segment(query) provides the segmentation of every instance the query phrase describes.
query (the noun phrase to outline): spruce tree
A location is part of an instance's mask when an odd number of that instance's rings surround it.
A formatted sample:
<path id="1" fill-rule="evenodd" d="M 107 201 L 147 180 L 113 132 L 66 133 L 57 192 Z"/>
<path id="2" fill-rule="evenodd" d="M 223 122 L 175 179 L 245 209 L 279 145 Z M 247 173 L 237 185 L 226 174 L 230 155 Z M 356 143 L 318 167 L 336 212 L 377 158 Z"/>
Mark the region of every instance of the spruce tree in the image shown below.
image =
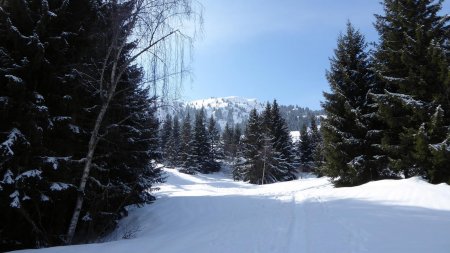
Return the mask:
<path id="1" fill-rule="evenodd" d="M 162 161 L 166 164 L 169 160 L 169 156 L 171 150 L 170 139 L 171 141 L 173 122 L 171 114 L 167 114 L 163 123 L 162 126 L 160 133 L 160 145 Z"/>
<path id="2" fill-rule="evenodd" d="M 240 158 L 238 157 L 241 152 L 242 148 L 242 132 L 240 124 L 236 124 L 234 127 L 234 130 L 232 134 L 232 156 L 235 158 Z"/>
<path id="3" fill-rule="evenodd" d="M 316 116 L 312 115 L 311 114 L 310 120 L 310 124 L 311 130 L 310 137 L 312 148 L 312 167 L 317 175 L 322 175 L 319 168 L 323 166 L 324 164 L 324 155 L 323 142 L 323 138 L 318 126 Z"/>
<path id="4" fill-rule="evenodd" d="M 92 128 L 101 98 L 92 79 L 99 73 L 95 67 L 103 59 L 110 23 L 111 5 L 99 5 L 100 1 L 75 1 L 9 1 L 6 7 L 0 5 L 0 82 L 3 86 L 0 90 L 0 178 L 5 180 L 0 181 L 0 231 L 10 231 L 1 235 L 0 251 L 29 247 L 40 247 L 65 243 L 65 236 L 76 196 L 82 193 L 86 201 L 80 211 L 80 224 L 77 229 L 76 239 L 81 242 L 95 238 L 113 229 L 117 222 L 126 212 L 124 205 L 149 203 L 153 198 L 148 191 L 153 183 L 161 181 L 160 171 L 149 162 L 153 157 L 158 123 L 154 116 L 155 100 L 147 97 L 148 91 L 140 86 L 143 71 L 135 66 L 127 65 L 120 80 L 123 91 L 112 99 L 110 109 L 105 115 L 104 123 L 100 129 L 98 145 L 89 179 L 83 192 L 76 191 Z M 129 43 L 117 60 L 124 63 L 135 44 Z M 130 5 L 116 6 L 128 12 Z"/>
<path id="5" fill-rule="evenodd" d="M 265 108 L 262 113 L 261 118 L 262 130 L 268 133 L 273 134 L 274 130 L 273 129 L 273 118 L 272 105 L 268 102 L 267 101 Z"/>
<path id="6" fill-rule="evenodd" d="M 294 155 L 292 141 L 287 126 L 285 119 L 281 115 L 278 104 L 275 99 L 272 104 L 270 112 L 271 118 L 271 124 L 269 127 L 270 129 L 268 135 L 271 136 L 273 142 L 274 158 L 276 164 L 274 165 L 276 172 L 274 172 L 277 181 L 285 181 L 292 180 L 296 178 L 296 169 L 294 165 L 295 160 Z"/>
<path id="7" fill-rule="evenodd" d="M 219 159 L 222 157 L 221 152 L 222 154 L 222 149 L 220 141 L 220 132 L 217 125 L 216 121 L 212 115 L 210 116 L 208 123 L 207 131 L 210 147 L 210 158 L 208 158 L 212 161 L 216 161 L 214 160 Z"/>
<path id="8" fill-rule="evenodd" d="M 190 174 L 194 174 L 195 172 L 195 165 L 193 160 L 192 149 L 192 130 L 190 113 L 188 112 L 183 120 L 183 122 L 181 132 L 181 167 L 183 167 L 179 170 L 184 173 Z"/>
<path id="9" fill-rule="evenodd" d="M 331 66 L 326 75 L 331 89 L 331 93 L 324 93 L 325 101 L 322 105 L 327 116 L 322 123 L 322 130 L 324 141 L 323 150 L 326 163 L 320 171 L 331 178 L 336 185 L 355 185 L 379 178 L 379 173 L 374 165 L 376 160 L 372 144 L 367 137 L 370 127 L 369 120 L 363 116 L 371 112 L 367 98 L 373 82 L 372 73 L 370 69 L 369 57 L 366 51 L 367 46 L 363 35 L 348 22 L 346 33 L 339 36 L 335 54 L 331 61 Z M 311 118 L 311 127 L 312 145 L 315 150 L 320 143 L 320 138 L 314 118 Z"/>
<path id="10" fill-rule="evenodd" d="M 196 115 L 194 124 L 191 148 L 195 170 L 202 173 L 207 173 L 219 171 L 220 167 L 218 163 L 211 159 L 211 153 L 210 144 L 208 138 L 208 134 L 206 126 L 206 117 L 205 112 L 203 106 Z"/>
<path id="11" fill-rule="evenodd" d="M 300 167 L 301 171 L 310 171 L 312 166 L 313 158 L 313 148 L 310 133 L 308 132 L 307 125 L 303 124 L 300 131 L 300 140 L 298 144 L 299 145 L 298 150 L 300 163 Z"/>
<path id="12" fill-rule="evenodd" d="M 254 184 L 260 184 L 264 181 L 268 181 L 263 179 L 263 175 L 262 164 L 260 155 L 260 151 L 262 148 L 262 137 L 261 124 L 260 117 L 254 108 L 250 113 L 248 122 L 245 131 L 243 143 L 243 156 L 245 160 L 243 162 L 236 165 L 233 170 L 233 176 L 235 180 L 242 180 L 247 181 Z M 265 177 L 272 174 L 265 170 Z"/>
<path id="13" fill-rule="evenodd" d="M 180 164 L 181 141 L 181 135 L 180 122 L 177 114 L 173 118 L 173 124 L 171 134 L 168 142 L 169 144 L 169 155 L 169 159 L 170 163 L 174 166 L 179 166 Z"/>
<path id="14" fill-rule="evenodd" d="M 295 178 L 294 156 L 289 133 L 284 120 L 280 115 L 276 101 L 272 105 L 268 104 L 260 117 L 255 108 L 251 111 L 244 135 L 242 150 L 243 160 L 237 163 L 233 172 L 234 178 L 251 182 L 249 183 L 260 184 L 273 183 L 279 181 L 291 180 Z M 236 141 L 240 141 L 237 137 Z"/>
<path id="15" fill-rule="evenodd" d="M 83 130 L 73 108 L 81 110 L 86 101 L 80 98 L 86 94 L 86 89 L 80 87 L 81 83 L 75 80 L 74 67 L 79 67 L 87 53 L 80 50 L 79 43 L 89 42 L 94 29 L 79 30 L 81 24 L 98 21 L 96 16 L 97 8 L 94 1 L 80 1 L 73 3 L 62 1 L 54 1 L 51 6 L 47 1 L 8 1 L 7 5 L 0 7 L 0 160 L 0 208 L 0 232 L 1 239 L 0 251 L 29 247 L 35 247 L 61 244 L 70 207 L 75 191 L 73 178 L 78 176 L 79 161 L 77 161 L 77 149 L 82 148 L 85 140 L 82 135 Z"/>
<path id="16" fill-rule="evenodd" d="M 234 138 L 234 130 L 227 122 L 224 128 L 224 130 L 222 134 L 223 149 L 225 157 L 229 160 L 232 160 L 233 156 L 233 152 Z"/>
<path id="17" fill-rule="evenodd" d="M 378 102 L 378 115 L 386 126 L 384 130 L 381 145 L 389 160 L 389 167 L 399 176 L 409 177 L 416 175 L 423 175 L 428 177 L 434 182 L 448 181 L 449 169 L 449 162 L 442 168 L 434 166 L 450 159 L 445 150 L 448 142 L 448 131 L 433 132 L 433 115 L 441 109 L 447 126 L 449 125 L 448 78 L 448 60 L 445 56 L 449 17 L 438 14 L 442 7 L 442 1 L 420 0 L 411 1 L 403 0 L 398 1 L 386 0 L 383 3 L 384 15 L 377 15 L 376 28 L 380 36 L 380 41 L 376 49 L 374 60 L 374 66 L 379 85 L 384 89 L 375 96 Z M 444 172 L 435 178 L 434 170 Z"/>

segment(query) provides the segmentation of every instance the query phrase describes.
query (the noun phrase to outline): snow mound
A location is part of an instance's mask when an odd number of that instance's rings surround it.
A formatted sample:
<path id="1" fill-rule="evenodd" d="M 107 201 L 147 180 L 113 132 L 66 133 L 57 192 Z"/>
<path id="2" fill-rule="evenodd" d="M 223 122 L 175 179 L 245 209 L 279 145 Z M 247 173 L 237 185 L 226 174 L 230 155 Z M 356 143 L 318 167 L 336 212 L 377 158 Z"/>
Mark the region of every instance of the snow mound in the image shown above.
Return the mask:
<path id="1" fill-rule="evenodd" d="M 432 185 L 418 178 L 413 178 L 402 180 L 381 180 L 356 187 L 342 188 L 334 188 L 326 178 L 311 178 L 259 186 L 231 180 L 229 175 L 222 173 L 203 175 L 185 175 L 173 169 L 165 169 L 169 179 L 162 185 L 156 203 L 140 208 L 131 208 L 129 216 L 122 220 L 116 232 L 108 237 L 109 242 L 94 244 L 23 251 L 48 253 L 55 252 L 74 253 L 115 252 L 151 252 L 166 253 L 193 252 L 197 253 L 222 252 L 278 252 L 282 253 L 295 252 L 419 252 L 448 253 L 450 246 L 450 186 L 444 184 Z"/>
<path id="2" fill-rule="evenodd" d="M 290 136 L 293 142 L 299 142 L 300 140 L 300 131 L 290 131 Z"/>

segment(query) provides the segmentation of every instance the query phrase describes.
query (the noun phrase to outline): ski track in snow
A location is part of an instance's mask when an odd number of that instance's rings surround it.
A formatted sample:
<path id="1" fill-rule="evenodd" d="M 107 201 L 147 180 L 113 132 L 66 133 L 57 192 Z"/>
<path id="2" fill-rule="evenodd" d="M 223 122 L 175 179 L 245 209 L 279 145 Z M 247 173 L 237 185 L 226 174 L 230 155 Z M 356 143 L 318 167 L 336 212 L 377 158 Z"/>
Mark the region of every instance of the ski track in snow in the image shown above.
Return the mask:
<path id="1" fill-rule="evenodd" d="M 131 208 L 128 216 L 121 221 L 117 230 L 104 239 L 105 243 L 101 243 L 34 250 L 27 250 L 22 252 L 50 253 L 101 252 L 113 253 L 126 252 L 146 253 L 150 252 L 163 253 L 239 253 L 288 253 L 292 252 L 311 253 L 321 252 L 346 253 L 378 252 L 389 253 L 405 252 L 412 253 L 421 252 L 448 253 L 450 248 L 450 186 L 444 184 L 432 185 L 417 178 L 402 180 L 384 180 L 349 188 L 333 188 L 326 178 L 312 178 L 259 186 L 231 180 L 229 175 L 222 173 L 203 175 L 188 175 L 180 173 L 174 169 L 165 169 L 168 176 L 167 182 L 161 185 L 155 203 L 141 208 Z M 121 239 L 123 235 L 133 230 L 134 239 Z"/>

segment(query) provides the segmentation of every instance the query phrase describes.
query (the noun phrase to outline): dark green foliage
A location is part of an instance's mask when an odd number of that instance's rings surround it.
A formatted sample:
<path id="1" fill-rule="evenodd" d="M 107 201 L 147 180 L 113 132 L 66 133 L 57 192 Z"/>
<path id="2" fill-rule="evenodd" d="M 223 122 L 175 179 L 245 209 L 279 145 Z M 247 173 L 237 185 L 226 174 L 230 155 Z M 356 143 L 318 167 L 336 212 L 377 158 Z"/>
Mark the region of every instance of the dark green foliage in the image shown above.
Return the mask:
<path id="1" fill-rule="evenodd" d="M 171 147 L 170 144 L 171 137 L 172 133 L 172 129 L 173 125 L 172 116 L 168 114 L 165 119 L 162 125 L 162 127 L 160 133 L 160 144 L 161 156 L 164 163 L 169 162 L 169 155 Z"/>
<path id="2" fill-rule="evenodd" d="M 431 118 L 430 129 L 428 135 L 426 135 L 428 143 L 432 143 L 427 150 L 421 146 L 420 146 L 423 153 L 430 154 L 431 152 L 431 159 L 426 159 L 428 158 L 422 156 L 421 160 L 427 162 L 431 160 L 431 164 L 427 163 L 428 168 L 428 176 L 431 182 L 436 183 L 445 182 L 450 184 L 450 168 L 449 164 L 450 154 L 450 127 L 448 121 L 446 122 L 444 118 L 444 111 L 439 105 Z"/>
<path id="3" fill-rule="evenodd" d="M 449 18 L 438 15 L 442 5 L 442 1 L 423 0 L 419 1 L 401 1 L 385 0 L 383 4 L 385 11 L 384 15 L 377 15 L 376 28 L 380 35 L 380 42 L 377 46 L 374 59 L 375 71 L 379 84 L 384 90 L 375 96 L 378 103 L 378 115 L 386 126 L 383 132 L 382 147 L 389 159 L 389 167 L 397 174 L 407 177 L 418 175 L 426 176 L 433 182 L 447 182 L 450 178 L 444 174 L 436 175 L 433 171 L 450 171 L 450 153 L 446 149 L 448 141 L 448 126 L 450 126 L 450 112 L 448 73 L 448 31 Z M 436 111 L 441 111 L 442 123 L 445 127 L 438 131 L 433 131 L 433 116 Z M 447 160 L 446 166 L 442 159 Z"/>
<path id="4" fill-rule="evenodd" d="M 298 150 L 299 154 L 300 166 L 300 170 L 303 171 L 310 171 L 313 165 L 312 166 L 313 160 L 313 150 L 312 142 L 310 134 L 307 129 L 307 125 L 305 124 L 301 127 L 300 134 L 300 140 L 298 144 L 299 145 Z"/>
<path id="5" fill-rule="evenodd" d="M 196 171 L 203 173 L 207 173 L 216 172 L 220 170 L 220 165 L 213 158 L 211 154 L 211 145 L 208 138 L 208 131 L 206 127 L 206 118 L 205 113 L 203 107 L 196 115 L 194 125 L 192 137 L 191 148 L 191 157 L 194 169 Z"/>
<path id="6" fill-rule="evenodd" d="M 79 4 L 64 5 L 62 1 L 52 1 L 50 6 L 47 1 L 13 1 L 5 8 L 0 7 L 0 144 L 0 207 L 2 213 L 0 217 L 0 251 L 17 248 L 43 246 L 61 243 L 61 236 L 64 232 L 71 201 L 75 195 L 73 177 L 78 176 L 75 172 L 79 165 L 76 160 L 77 150 L 70 150 L 65 144 L 70 143 L 80 148 L 77 138 L 83 141 L 71 107 L 72 96 L 76 91 L 71 84 L 70 68 L 65 67 L 69 64 L 79 63 L 80 58 L 74 57 L 76 49 L 72 44 L 87 39 L 80 39 L 84 34 L 76 29 L 82 23 L 94 19 L 93 14 L 89 9 L 92 4 L 82 0 Z M 71 26 L 63 27 L 61 23 L 67 18 L 73 18 Z M 76 16 L 79 11 L 85 11 L 86 16 Z M 64 190 L 54 191 L 58 186 Z M 50 11 L 54 12 L 57 16 L 51 16 Z"/>
<path id="7" fill-rule="evenodd" d="M 233 175 L 236 180 L 241 180 L 248 181 L 255 184 L 262 184 L 295 179 L 294 154 L 293 155 L 292 145 L 285 121 L 281 116 L 276 101 L 272 104 L 268 103 L 264 112 L 260 116 L 255 109 L 251 111 L 244 135 L 242 152 L 243 160 L 238 163 L 234 168 Z"/>
<path id="8" fill-rule="evenodd" d="M 195 172 L 194 163 L 193 158 L 191 154 L 192 146 L 191 147 L 192 139 L 192 130 L 190 114 L 188 113 L 183 120 L 183 122 L 181 132 L 181 167 L 180 171 L 189 174 L 194 174 Z"/>
<path id="9" fill-rule="evenodd" d="M 299 131 L 303 125 L 308 124 L 311 117 L 320 115 L 324 114 L 322 110 L 312 110 L 306 107 L 307 108 L 300 107 L 296 105 L 280 105 L 279 107 L 282 117 L 286 120 L 287 126 L 289 131 Z"/>
<path id="10" fill-rule="evenodd" d="M 210 145 L 210 157 L 209 159 L 214 161 L 214 160 L 223 158 L 223 153 L 222 144 L 220 141 L 220 132 L 218 128 L 217 122 L 215 120 L 213 116 L 211 116 L 208 122 L 207 132 L 208 136 L 208 141 Z"/>
<path id="11" fill-rule="evenodd" d="M 366 51 L 366 43 L 362 34 L 349 23 L 345 34 L 339 36 L 337 48 L 334 56 L 331 60 L 331 66 L 327 76 L 331 89 L 331 93 L 324 93 L 326 100 L 322 105 L 326 113 L 326 117 L 322 122 L 322 131 L 324 140 L 323 149 L 325 162 L 320 172 L 331 177 L 336 185 L 356 185 L 380 178 L 380 173 L 377 169 L 378 156 L 371 140 L 368 136 L 372 127 L 371 122 L 374 120 L 370 113 L 373 112 L 367 99 L 373 85 L 373 75 L 369 68 L 369 57 Z M 314 149 L 320 141 L 315 121 L 312 121 L 312 140 Z"/>
<path id="12" fill-rule="evenodd" d="M 274 156 L 276 171 L 276 177 L 278 181 L 285 181 L 292 180 L 296 178 L 295 174 L 296 170 L 294 166 L 294 155 L 291 137 L 290 136 L 285 119 L 281 115 L 277 102 L 274 100 L 270 111 L 271 117 L 271 124 L 269 127 L 268 135 L 272 140 L 273 145 L 273 149 L 275 153 L 275 158 Z"/>
<path id="13" fill-rule="evenodd" d="M 234 161 L 238 156 L 241 150 L 242 146 L 241 138 L 242 134 L 240 125 L 235 125 L 234 127 L 230 127 L 228 123 L 226 123 L 222 136 L 223 152 L 226 159 L 230 161 Z"/>
<path id="14" fill-rule="evenodd" d="M 263 170 L 259 152 L 262 148 L 262 144 L 260 118 L 255 108 L 250 113 L 248 122 L 245 131 L 245 135 L 244 140 L 243 155 L 245 159 L 245 163 L 237 165 L 234 169 L 233 174 L 235 180 L 241 180 L 248 181 L 251 183 L 257 183 L 261 184 L 263 179 L 262 174 L 263 174 Z M 270 176 L 270 173 L 265 174 Z"/>
<path id="15" fill-rule="evenodd" d="M 234 139 L 233 136 L 233 129 L 227 122 L 226 124 L 222 134 L 223 149 L 225 157 L 229 159 L 231 159 L 232 158 L 234 153 L 233 150 Z"/>
<path id="16" fill-rule="evenodd" d="M 432 183 L 450 182 L 450 151 L 449 144 L 450 118 L 449 53 L 449 16 L 439 16 L 443 1 L 421 0 L 383 0 L 384 15 L 376 15 L 377 20 L 375 26 L 380 36 L 380 40 L 376 47 L 371 62 L 366 54 L 363 37 L 349 26 L 346 35 L 339 38 L 335 57 L 331 61 L 331 69 L 327 76 L 331 86 L 331 93 L 326 93 L 324 106 L 327 116 L 322 125 L 324 144 L 325 163 L 322 172 L 336 179 L 335 183 L 342 185 L 354 185 L 377 179 L 393 177 L 408 177 L 419 175 L 427 177 Z"/>
<path id="17" fill-rule="evenodd" d="M 29 247 L 38 247 L 62 244 L 76 197 L 76 187 L 79 183 L 89 138 L 101 98 L 95 90 L 95 80 L 98 76 L 98 70 L 94 67 L 104 59 L 108 37 L 111 6 L 94 0 L 66 1 L 21 0 L 8 2 L 7 8 L 0 7 L 0 209 L 0 251 Z M 121 92 L 114 97 L 100 132 L 101 137 L 95 154 L 93 168 L 84 193 L 86 198 L 81 214 L 81 220 L 77 232 L 77 242 L 92 240 L 114 228 L 119 218 L 126 214 L 125 205 L 149 203 L 153 198 L 148 191 L 153 184 L 161 181 L 160 171 L 153 166 L 150 160 L 155 157 L 158 123 L 154 116 L 156 99 L 148 97 L 148 90 L 141 87 L 142 70 L 134 66 L 128 66 L 120 83 Z M 131 43 L 124 50 L 120 60 L 124 62 L 135 45 Z M 125 4 L 116 7 L 128 12 L 130 7 Z"/>
<path id="18" fill-rule="evenodd" d="M 312 167 L 313 171 L 317 174 L 320 174 L 319 169 L 324 164 L 323 140 L 321 132 L 320 132 L 317 124 L 317 120 L 315 116 L 311 116 L 310 119 L 310 130 L 311 130 L 309 134 L 310 143 L 312 151 L 312 161 L 313 159 Z"/>
<path id="19" fill-rule="evenodd" d="M 175 115 L 173 119 L 173 124 L 171 134 L 169 140 L 169 152 L 168 157 L 171 164 L 175 166 L 179 166 L 181 163 L 181 135 L 180 122 L 177 115 Z"/>

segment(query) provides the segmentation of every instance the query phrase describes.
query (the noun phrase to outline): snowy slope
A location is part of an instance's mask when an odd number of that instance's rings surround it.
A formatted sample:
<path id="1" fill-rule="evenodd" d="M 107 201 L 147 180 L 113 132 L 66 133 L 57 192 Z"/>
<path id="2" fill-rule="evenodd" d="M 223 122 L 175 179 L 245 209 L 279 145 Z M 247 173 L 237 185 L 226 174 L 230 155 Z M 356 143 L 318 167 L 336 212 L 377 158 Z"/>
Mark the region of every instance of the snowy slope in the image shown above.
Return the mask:
<path id="1" fill-rule="evenodd" d="M 293 142 L 299 142 L 301 135 L 300 136 L 300 131 L 290 131 L 290 136 Z"/>
<path id="2" fill-rule="evenodd" d="M 189 102 L 188 105 L 192 106 L 198 109 L 202 107 L 220 108 L 231 107 L 229 106 L 239 107 L 244 109 L 248 111 L 255 108 L 260 111 L 264 108 L 264 104 L 260 103 L 258 103 L 256 99 L 251 99 L 234 96 L 229 96 L 231 97 L 216 98 L 212 98 L 196 100 Z"/>
<path id="3" fill-rule="evenodd" d="M 132 210 L 129 216 L 121 222 L 116 234 L 110 238 L 120 238 L 125 234 L 133 234 L 136 238 L 96 244 L 25 251 L 24 252 L 48 253 L 55 252 L 71 253 L 118 252 L 197 253 L 278 252 L 282 253 L 295 252 L 331 252 L 335 253 L 366 252 L 405 252 L 410 253 L 419 252 L 448 253 L 450 248 L 450 185 L 431 185 L 417 178 L 396 181 L 388 180 L 373 182 L 358 187 L 334 189 L 325 178 L 312 178 L 261 186 L 250 185 L 246 183 L 232 181 L 226 174 L 200 175 L 193 176 L 182 174 L 172 169 L 166 169 L 169 181 L 162 185 L 156 203 L 142 208 Z"/>
<path id="4" fill-rule="evenodd" d="M 197 111 L 203 107 L 208 118 L 213 115 L 218 123 L 220 130 L 223 130 L 227 122 L 231 126 L 238 124 L 245 124 L 248 119 L 251 110 L 254 109 L 261 113 L 265 108 L 266 102 L 260 102 L 255 99 L 244 98 L 235 96 L 231 96 L 229 97 L 216 97 L 196 100 L 189 102 L 174 101 L 170 106 L 165 106 L 159 109 L 158 116 L 160 120 L 164 120 L 167 114 L 173 115 L 177 115 L 182 119 L 188 113 L 190 113 L 192 119 Z M 279 105 L 281 113 L 286 120 L 289 130 L 298 130 L 301 125 L 309 122 L 309 115 L 314 114 L 319 119 L 321 111 L 316 111 L 294 105 Z"/>
<path id="5" fill-rule="evenodd" d="M 251 99 L 234 96 L 230 96 L 230 97 L 212 98 L 197 100 L 192 101 L 187 103 L 186 106 L 197 109 L 201 109 L 203 107 L 205 110 L 207 117 L 214 116 L 218 122 L 220 129 L 224 129 L 227 122 L 231 125 L 237 124 L 241 124 L 247 121 L 249 115 L 251 110 L 255 109 L 260 113 L 264 108 L 264 104 L 259 102 L 255 99 Z"/>

